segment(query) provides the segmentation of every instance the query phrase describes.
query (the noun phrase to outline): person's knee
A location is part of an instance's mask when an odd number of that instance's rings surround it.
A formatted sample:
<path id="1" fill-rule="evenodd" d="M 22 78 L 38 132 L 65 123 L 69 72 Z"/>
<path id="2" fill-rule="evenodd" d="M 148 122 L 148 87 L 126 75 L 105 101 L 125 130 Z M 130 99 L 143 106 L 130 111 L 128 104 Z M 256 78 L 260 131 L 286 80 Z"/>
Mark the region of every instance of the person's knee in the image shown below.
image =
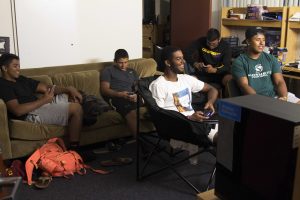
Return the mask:
<path id="1" fill-rule="evenodd" d="M 231 74 L 228 74 L 224 76 L 222 80 L 222 83 L 225 87 L 227 85 L 228 81 L 229 81 L 234 78 L 233 77 Z"/>
<path id="2" fill-rule="evenodd" d="M 130 110 L 132 111 L 128 112 L 126 116 L 125 115 L 126 119 L 136 119 L 137 116 L 136 111 L 137 110 Z"/>
<path id="3" fill-rule="evenodd" d="M 78 103 L 70 103 L 69 106 L 69 116 L 74 116 L 74 115 L 82 117 L 83 113 L 83 111 L 82 106 Z"/>

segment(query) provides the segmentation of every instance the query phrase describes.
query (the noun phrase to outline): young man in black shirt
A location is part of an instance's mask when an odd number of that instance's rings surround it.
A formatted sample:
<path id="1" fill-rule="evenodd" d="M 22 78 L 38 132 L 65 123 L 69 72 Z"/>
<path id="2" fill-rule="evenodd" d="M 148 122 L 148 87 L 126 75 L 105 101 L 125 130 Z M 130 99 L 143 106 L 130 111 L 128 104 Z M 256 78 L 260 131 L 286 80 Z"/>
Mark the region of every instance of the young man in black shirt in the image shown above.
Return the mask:
<path id="1" fill-rule="evenodd" d="M 83 100 L 81 94 L 73 87 L 67 87 L 67 88 L 45 84 L 30 78 L 20 75 L 20 64 L 19 57 L 13 54 L 6 53 L 0 57 L 0 64 L 2 75 L 0 78 L 0 97 L 5 103 L 7 107 L 9 117 L 13 119 L 18 119 L 44 124 L 53 124 L 57 125 L 68 126 L 68 131 L 71 148 L 77 149 L 79 145 L 80 132 L 82 124 L 82 109 L 79 103 Z M 34 95 L 38 93 L 44 94 L 39 98 Z"/>
<path id="2" fill-rule="evenodd" d="M 199 79 L 205 82 L 210 83 L 216 83 L 222 86 L 226 86 L 226 84 L 232 77 L 230 73 L 231 58 L 232 54 L 231 49 L 228 43 L 220 38 L 220 34 L 218 30 L 213 28 L 208 30 L 206 37 L 202 37 L 193 42 L 185 51 L 185 57 L 188 64 L 194 68 L 194 72 L 190 75 L 195 75 Z"/>

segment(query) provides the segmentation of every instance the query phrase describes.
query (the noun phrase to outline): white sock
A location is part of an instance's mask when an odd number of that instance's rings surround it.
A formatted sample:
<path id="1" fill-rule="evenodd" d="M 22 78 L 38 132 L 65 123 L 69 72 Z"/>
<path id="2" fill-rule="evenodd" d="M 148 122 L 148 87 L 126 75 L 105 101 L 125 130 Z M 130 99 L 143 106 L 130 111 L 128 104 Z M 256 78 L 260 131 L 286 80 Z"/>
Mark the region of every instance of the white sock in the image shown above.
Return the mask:
<path id="1" fill-rule="evenodd" d="M 208 135 L 209 140 L 212 142 L 213 142 L 213 139 L 215 135 L 218 131 L 218 124 L 216 124 L 214 129 L 213 127 Z"/>

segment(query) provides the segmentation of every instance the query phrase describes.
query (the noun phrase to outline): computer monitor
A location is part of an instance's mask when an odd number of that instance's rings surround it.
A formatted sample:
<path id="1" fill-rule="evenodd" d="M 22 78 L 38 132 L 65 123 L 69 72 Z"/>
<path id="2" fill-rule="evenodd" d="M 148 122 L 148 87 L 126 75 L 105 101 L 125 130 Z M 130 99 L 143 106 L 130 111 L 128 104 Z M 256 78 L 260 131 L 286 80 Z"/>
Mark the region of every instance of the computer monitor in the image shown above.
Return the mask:
<path id="1" fill-rule="evenodd" d="M 220 117 L 219 122 L 219 134 L 217 150 L 217 157 L 215 187 L 215 194 L 220 198 L 226 200 L 254 200 L 281 200 L 300 199 L 300 192 L 296 188 L 300 188 L 300 153 L 298 153 L 300 134 L 300 105 L 286 102 L 271 98 L 258 95 L 243 96 L 219 100 L 218 109 Z"/>

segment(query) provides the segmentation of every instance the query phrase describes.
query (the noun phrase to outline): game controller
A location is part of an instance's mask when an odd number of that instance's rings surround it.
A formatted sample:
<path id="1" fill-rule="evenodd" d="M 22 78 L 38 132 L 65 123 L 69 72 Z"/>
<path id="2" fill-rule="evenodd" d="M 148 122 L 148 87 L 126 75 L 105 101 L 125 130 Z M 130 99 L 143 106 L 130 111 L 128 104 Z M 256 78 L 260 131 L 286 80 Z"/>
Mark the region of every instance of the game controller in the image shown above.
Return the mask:
<path id="1" fill-rule="evenodd" d="M 206 117 L 211 117 L 213 115 L 213 111 L 208 109 L 207 109 L 203 111 L 203 115 Z"/>

